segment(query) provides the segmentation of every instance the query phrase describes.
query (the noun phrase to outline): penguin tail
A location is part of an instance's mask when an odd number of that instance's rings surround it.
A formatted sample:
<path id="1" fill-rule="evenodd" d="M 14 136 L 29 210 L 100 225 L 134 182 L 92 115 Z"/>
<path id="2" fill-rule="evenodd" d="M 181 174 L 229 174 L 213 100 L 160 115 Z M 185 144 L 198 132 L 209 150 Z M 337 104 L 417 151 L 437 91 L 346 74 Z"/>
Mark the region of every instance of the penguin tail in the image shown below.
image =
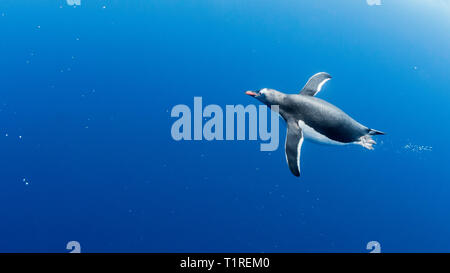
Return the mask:
<path id="1" fill-rule="evenodd" d="M 370 128 L 368 134 L 371 135 L 385 135 L 385 133 L 377 130 L 371 129 Z"/>

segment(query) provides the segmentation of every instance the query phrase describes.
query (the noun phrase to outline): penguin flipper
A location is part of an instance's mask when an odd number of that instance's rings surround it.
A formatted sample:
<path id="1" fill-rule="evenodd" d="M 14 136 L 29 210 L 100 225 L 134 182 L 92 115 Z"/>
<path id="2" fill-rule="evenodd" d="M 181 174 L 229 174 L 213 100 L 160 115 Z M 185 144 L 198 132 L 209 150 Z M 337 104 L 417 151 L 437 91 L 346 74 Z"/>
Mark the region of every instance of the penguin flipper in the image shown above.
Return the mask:
<path id="1" fill-rule="evenodd" d="M 285 152 L 287 161 L 289 168 L 293 175 L 300 177 L 300 157 L 302 144 L 304 139 L 303 135 L 302 130 L 296 122 L 292 121 L 287 123 L 287 133 L 285 145 Z"/>
<path id="2" fill-rule="evenodd" d="M 320 92 L 322 87 L 326 82 L 332 78 L 328 73 L 324 72 L 319 72 L 311 77 L 303 88 L 300 92 L 301 95 L 311 96 L 315 96 L 318 92 Z"/>

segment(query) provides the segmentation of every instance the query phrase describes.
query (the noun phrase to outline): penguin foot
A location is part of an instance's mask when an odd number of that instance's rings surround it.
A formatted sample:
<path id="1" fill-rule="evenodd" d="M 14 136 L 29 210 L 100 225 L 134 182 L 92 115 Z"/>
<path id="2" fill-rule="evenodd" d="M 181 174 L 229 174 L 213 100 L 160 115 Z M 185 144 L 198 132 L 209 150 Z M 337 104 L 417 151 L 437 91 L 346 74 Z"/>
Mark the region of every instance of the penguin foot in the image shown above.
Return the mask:
<path id="1" fill-rule="evenodd" d="M 360 136 L 359 142 L 356 143 L 358 144 L 369 150 L 373 150 L 374 149 L 373 145 L 377 143 L 372 139 L 373 138 L 369 135 L 365 135 L 361 137 Z"/>

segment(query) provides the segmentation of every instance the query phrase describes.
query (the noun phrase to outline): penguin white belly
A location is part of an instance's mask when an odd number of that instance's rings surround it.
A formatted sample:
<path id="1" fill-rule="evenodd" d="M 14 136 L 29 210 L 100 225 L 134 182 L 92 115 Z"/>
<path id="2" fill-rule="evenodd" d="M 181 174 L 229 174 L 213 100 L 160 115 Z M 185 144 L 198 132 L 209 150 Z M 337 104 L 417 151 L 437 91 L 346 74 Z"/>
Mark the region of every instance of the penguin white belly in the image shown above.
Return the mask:
<path id="1" fill-rule="evenodd" d="M 315 142 L 332 145 L 344 145 L 349 143 L 344 143 L 333 140 L 315 130 L 311 127 L 307 125 L 304 121 L 300 120 L 299 119 L 298 124 L 299 126 L 302 130 L 304 137 L 309 140 Z"/>

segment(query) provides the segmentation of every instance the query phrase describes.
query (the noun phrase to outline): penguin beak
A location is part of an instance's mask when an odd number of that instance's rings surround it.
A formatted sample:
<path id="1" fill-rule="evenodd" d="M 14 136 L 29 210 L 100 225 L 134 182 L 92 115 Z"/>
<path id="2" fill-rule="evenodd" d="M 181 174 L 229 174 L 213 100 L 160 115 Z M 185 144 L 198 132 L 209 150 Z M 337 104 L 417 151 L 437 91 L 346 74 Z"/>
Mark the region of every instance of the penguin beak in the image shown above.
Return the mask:
<path id="1" fill-rule="evenodd" d="M 258 95 L 253 91 L 247 91 L 244 93 L 253 97 L 256 97 Z"/>

